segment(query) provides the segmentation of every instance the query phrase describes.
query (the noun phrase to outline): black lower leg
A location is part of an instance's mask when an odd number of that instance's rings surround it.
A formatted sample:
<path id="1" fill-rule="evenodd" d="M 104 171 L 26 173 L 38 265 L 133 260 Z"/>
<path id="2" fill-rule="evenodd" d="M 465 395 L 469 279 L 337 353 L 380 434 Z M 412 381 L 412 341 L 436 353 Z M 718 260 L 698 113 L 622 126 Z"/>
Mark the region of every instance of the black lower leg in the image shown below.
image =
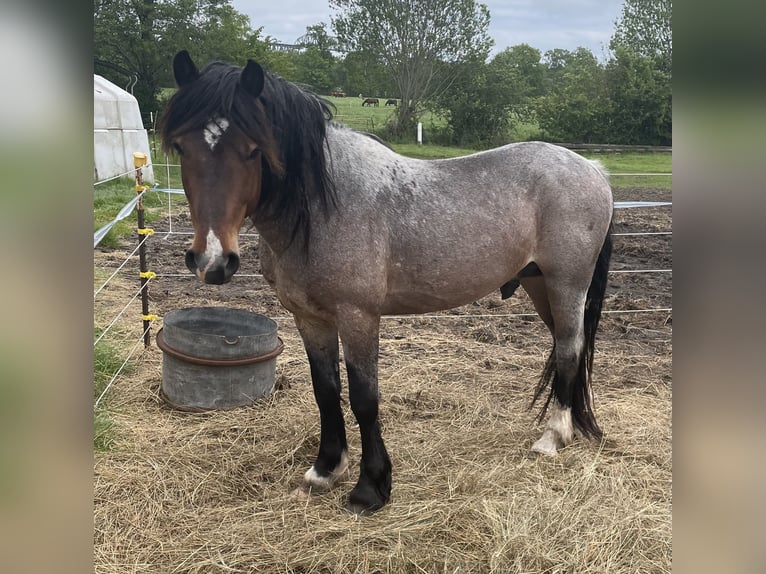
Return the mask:
<path id="1" fill-rule="evenodd" d="M 315 357 L 309 356 L 314 394 L 320 413 L 320 426 L 321 430 L 319 451 L 313 468 L 320 477 L 327 477 L 337 467 L 347 447 L 344 421 L 340 403 L 340 389 L 339 367 L 337 361 L 327 361 L 326 356 L 320 357 Z"/>
<path id="2" fill-rule="evenodd" d="M 576 359 L 568 358 L 563 358 L 557 355 L 556 360 L 556 371 L 552 383 L 552 393 L 554 398 L 559 406 L 565 408 L 570 408 L 572 404 L 572 399 L 573 381 L 576 370 Z M 555 349 L 558 353 L 559 348 Z"/>
<path id="3" fill-rule="evenodd" d="M 340 402 L 341 383 L 339 373 L 339 349 L 337 332 L 332 326 L 315 324 L 295 320 L 302 337 L 310 365 L 314 395 L 319 409 L 321 430 L 319 451 L 313 469 L 320 478 L 328 477 L 338 466 L 347 448 L 344 422 Z"/>
<path id="4" fill-rule="evenodd" d="M 356 513 L 370 512 L 381 508 L 389 500 L 391 491 L 391 463 L 382 438 L 378 417 L 377 375 L 375 366 L 363 368 L 348 363 L 349 389 L 351 406 L 359 425 L 362 445 L 362 454 L 359 479 L 349 496 L 349 510 Z"/>

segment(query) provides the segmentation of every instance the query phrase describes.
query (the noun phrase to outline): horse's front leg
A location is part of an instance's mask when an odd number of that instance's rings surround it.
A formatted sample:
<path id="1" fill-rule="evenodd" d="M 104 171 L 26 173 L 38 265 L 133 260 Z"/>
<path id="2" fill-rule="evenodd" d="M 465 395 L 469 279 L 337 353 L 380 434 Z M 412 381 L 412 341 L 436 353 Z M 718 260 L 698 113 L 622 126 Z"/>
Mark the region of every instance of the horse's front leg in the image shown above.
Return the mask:
<path id="1" fill-rule="evenodd" d="M 378 381 L 379 317 L 356 310 L 349 310 L 339 315 L 339 327 L 349 381 L 349 395 L 351 407 L 359 426 L 362 450 L 359 479 L 349 496 L 347 509 L 352 513 L 363 514 L 380 509 L 389 500 L 391 491 L 391 463 L 382 438 L 378 415 L 379 400 Z"/>
<path id="2" fill-rule="evenodd" d="M 337 329 L 331 324 L 306 320 L 296 316 L 295 321 L 304 343 L 310 366 L 314 394 L 320 413 L 321 430 L 319 451 L 314 464 L 304 475 L 303 488 L 330 489 L 347 469 L 348 464 L 346 435 L 340 401 L 341 384 L 339 374 L 339 350 Z"/>

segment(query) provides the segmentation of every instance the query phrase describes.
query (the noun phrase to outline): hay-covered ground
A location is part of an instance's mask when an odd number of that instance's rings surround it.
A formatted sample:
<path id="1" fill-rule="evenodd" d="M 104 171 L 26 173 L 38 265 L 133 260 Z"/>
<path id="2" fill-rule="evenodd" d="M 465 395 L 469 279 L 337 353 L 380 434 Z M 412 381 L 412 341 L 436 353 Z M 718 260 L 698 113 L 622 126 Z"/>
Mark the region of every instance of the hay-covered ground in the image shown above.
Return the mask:
<path id="1" fill-rule="evenodd" d="M 332 492 L 300 499 L 291 495 L 318 449 L 319 419 L 310 384 L 308 364 L 292 321 L 261 278 L 236 277 L 229 286 L 204 286 L 188 274 L 182 262 L 189 236 L 162 237 L 157 224 L 149 255 L 151 269 L 162 275 L 151 283 L 151 312 L 161 316 L 174 308 L 203 305 L 231 305 L 276 317 L 286 349 L 277 362 L 277 391 L 254 406 L 226 412 L 196 414 L 173 411 L 161 402 L 162 354 L 154 345 L 138 354 L 133 371 L 117 380 L 105 399 L 113 424 L 113 449 L 95 454 L 95 571 L 102 573 L 236 572 L 301 573 L 443 572 L 608 573 L 669 572 L 671 568 L 671 352 L 672 324 L 670 312 L 603 315 L 595 362 L 596 412 L 606 437 L 602 444 L 578 441 L 554 458 L 530 456 L 529 448 L 543 430 L 528 406 L 551 342 L 541 320 L 502 315 L 532 312 L 531 304 L 521 288 L 511 301 L 501 302 L 499 293 L 435 318 L 383 319 L 381 331 L 380 381 L 383 433 L 394 467 L 392 502 L 374 516 L 359 518 L 343 512 L 344 501 L 357 476 L 360 447 L 352 413 L 345 401 L 351 463 L 350 472 Z M 671 308 L 671 273 L 610 275 L 606 310 Z M 612 269 L 669 269 L 673 262 L 670 236 L 616 237 Z M 671 230 L 670 207 L 617 210 L 615 232 Z M 636 189 L 615 191 L 616 200 L 670 200 L 670 192 Z M 241 274 L 259 273 L 253 238 L 243 241 Z M 124 299 L 116 281 L 105 300 L 119 309 L 135 288 L 126 280 Z M 121 259 L 122 252 L 96 253 L 96 264 L 108 267 Z M 173 230 L 188 230 L 188 218 L 174 217 Z"/>

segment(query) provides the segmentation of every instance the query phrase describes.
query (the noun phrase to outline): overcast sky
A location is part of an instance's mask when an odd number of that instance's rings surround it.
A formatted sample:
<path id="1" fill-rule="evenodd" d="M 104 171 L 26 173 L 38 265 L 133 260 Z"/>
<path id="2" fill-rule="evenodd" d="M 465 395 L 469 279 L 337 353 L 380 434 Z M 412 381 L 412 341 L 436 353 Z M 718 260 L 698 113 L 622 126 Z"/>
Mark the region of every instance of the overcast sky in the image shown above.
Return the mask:
<path id="1" fill-rule="evenodd" d="M 623 0 L 479 0 L 489 8 L 491 17 L 489 33 L 494 40 L 493 54 L 511 46 L 526 43 L 543 52 L 556 48 L 573 50 L 581 46 L 588 48 L 599 59 L 604 60 L 614 28 L 614 23 L 620 14 Z M 230 0 L 236 10 L 249 16 L 253 28 L 263 26 L 263 36 L 268 35 L 284 43 L 291 43 L 304 34 L 307 26 L 325 22 L 330 30 L 330 9 L 327 0 Z"/>

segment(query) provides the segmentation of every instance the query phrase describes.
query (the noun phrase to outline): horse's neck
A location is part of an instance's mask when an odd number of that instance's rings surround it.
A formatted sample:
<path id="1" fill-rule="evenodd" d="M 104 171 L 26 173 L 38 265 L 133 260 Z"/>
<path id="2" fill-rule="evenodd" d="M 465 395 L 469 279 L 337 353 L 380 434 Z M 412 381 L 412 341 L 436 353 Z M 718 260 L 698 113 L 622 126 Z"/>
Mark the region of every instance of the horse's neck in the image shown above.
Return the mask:
<path id="1" fill-rule="evenodd" d="M 270 219 L 262 219 L 255 217 L 254 223 L 260 237 L 260 242 L 265 243 L 270 251 L 278 258 L 290 248 L 291 244 L 301 241 L 299 236 L 292 242 L 292 226 L 289 226 L 278 220 Z"/>

